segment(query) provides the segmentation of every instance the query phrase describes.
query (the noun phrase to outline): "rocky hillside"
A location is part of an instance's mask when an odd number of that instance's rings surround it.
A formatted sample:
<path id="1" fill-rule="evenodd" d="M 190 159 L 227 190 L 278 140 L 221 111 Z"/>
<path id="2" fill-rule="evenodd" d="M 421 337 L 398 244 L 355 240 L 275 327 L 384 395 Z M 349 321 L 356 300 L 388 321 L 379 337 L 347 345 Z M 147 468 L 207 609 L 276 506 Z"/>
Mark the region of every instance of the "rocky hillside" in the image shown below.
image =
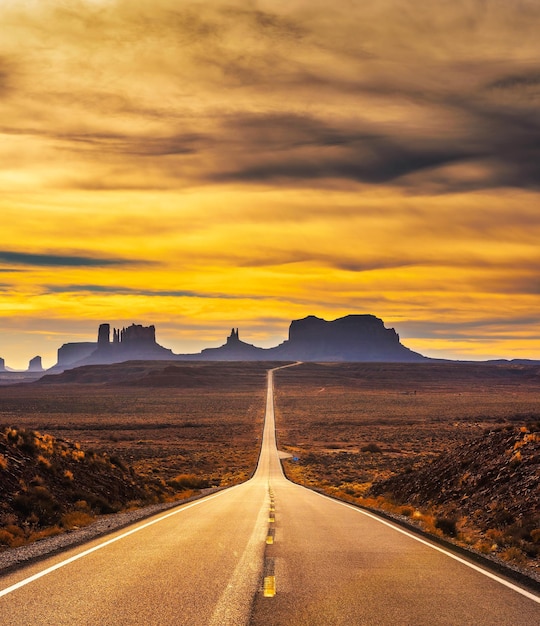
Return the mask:
<path id="1" fill-rule="evenodd" d="M 435 526 L 445 534 L 459 538 L 485 552 L 493 552 L 513 561 L 536 561 L 540 566 L 540 423 L 519 427 L 510 427 L 491 431 L 442 455 L 430 463 L 414 471 L 398 475 L 373 485 L 369 495 L 381 496 L 400 504 L 407 504 L 433 513 Z"/>
<path id="2" fill-rule="evenodd" d="M 118 458 L 83 450 L 75 443 L 70 443 L 39 432 L 6 426 L 0 428 L 0 548 L 16 546 L 46 536 L 90 523 L 95 515 L 115 512 L 135 504 L 139 505 L 158 501 L 172 494 L 172 490 L 159 481 L 146 479 L 138 475 Z"/>

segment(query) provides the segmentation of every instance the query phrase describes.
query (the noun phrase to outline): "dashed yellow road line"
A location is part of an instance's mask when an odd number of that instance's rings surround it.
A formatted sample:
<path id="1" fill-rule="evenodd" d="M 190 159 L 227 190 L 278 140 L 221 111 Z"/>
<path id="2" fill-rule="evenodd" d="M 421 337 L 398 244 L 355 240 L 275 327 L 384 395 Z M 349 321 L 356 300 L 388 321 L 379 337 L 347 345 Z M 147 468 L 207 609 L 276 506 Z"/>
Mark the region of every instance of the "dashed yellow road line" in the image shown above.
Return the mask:
<path id="1" fill-rule="evenodd" d="M 272 535 L 268 535 L 266 539 L 266 544 L 268 545 L 272 545 L 274 542 L 274 537 Z"/>
<path id="2" fill-rule="evenodd" d="M 276 593 L 276 585 L 275 576 L 267 576 L 264 578 L 263 591 L 263 597 L 274 597 Z"/>

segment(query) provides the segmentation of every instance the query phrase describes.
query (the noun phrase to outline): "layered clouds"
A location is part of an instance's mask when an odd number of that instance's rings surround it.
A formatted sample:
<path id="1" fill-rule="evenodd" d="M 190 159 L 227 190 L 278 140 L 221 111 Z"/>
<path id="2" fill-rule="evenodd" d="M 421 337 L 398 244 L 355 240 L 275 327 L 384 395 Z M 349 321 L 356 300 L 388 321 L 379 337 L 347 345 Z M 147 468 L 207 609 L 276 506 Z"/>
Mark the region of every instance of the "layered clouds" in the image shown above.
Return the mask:
<path id="1" fill-rule="evenodd" d="M 220 342 L 229 325 L 241 326 L 246 339 L 265 346 L 283 340 L 289 319 L 312 313 L 332 318 L 350 312 L 375 313 L 397 328 L 406 344 L 427 354 L 468 358 L 515 356 L 539 357 L 540 335 L 532 312 L 539 307 L 540 49 L 536 32 L 540 11 L 537 0 L 429 2 L 385 0 L 363 2 L 269 1 L 78 0 L 73 2 L 20 0 L 0 2 L 0 206 L 3 224 L 0 246 L 0 355 L 19 366 L 32 355 L 16 350 L 16 338 L 23 336 L 52 362 L 59 342 L 91 336 L 99 320 L 157 323 L 159 340 L 181 352 Z"/>

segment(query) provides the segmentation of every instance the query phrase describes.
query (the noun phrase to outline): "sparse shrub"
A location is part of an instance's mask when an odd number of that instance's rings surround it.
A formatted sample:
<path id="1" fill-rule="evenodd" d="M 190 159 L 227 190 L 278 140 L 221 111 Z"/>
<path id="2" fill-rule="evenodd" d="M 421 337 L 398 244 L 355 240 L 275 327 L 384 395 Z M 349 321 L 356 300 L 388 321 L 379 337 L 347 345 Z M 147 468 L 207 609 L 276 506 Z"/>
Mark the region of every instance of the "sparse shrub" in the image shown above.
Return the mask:
<path id="1" fill-rule="evenodd" d="M 435 527 L 440 530 L 446 535 L 452 537 L 457 537 L 457 519 L 450 517 L 435 517 Z"/>
<path id="2" fill-rule="evenodd" d="M 522 455 L 520 450 L 516 450 L 518 451 L 512 456 L 510 463 L 513 465 L 519 465 L 522 461 Z"/>
<path id="3" fill-rule="evenodd" d="M 36 456 L 39 452 L 39 448 L 37 444 L 35 436 L 32 432 L 22 429 L 18 431 L 19 435 L 17 439 L 17 445 L 20 450 L 32 456 Z"/>
<path id="4" fill-rule="evenodd" d="M 505 536 L 503 532 L 501 530 L 497 529 L 488 529 L 486 532 L 486 536 L 492 540 L 495 544 L 502 545 L 504 544 Z"/>
<path id="5" fill-rule="evenodd" d="M 18 526 L 14 524 L 9 524 L 4 527 L 4 530 L 8 531 L 10 533 L 15 537 L 25 538 L 25 531 L 21 528 Z"/>
<path id="6" fill-rule="evenodd" d="M 362 452 L 379 453 L 382 453 L 382 450 L 378 444 L 374 443 L 370 443 L 365 446 L 364 445 L 361 449 Z"/>
<path id="7" fill-rule="evenodd" d="M 524 553 L 518 547 L 513 546 L 508 548 L 500 553 L 500 557 L 505 561 L 512 562 L 518 564 L 525 564 L 526 560 Z"/>
<path id="8" fill-rule="evenodd" d="M 128 471 L 127 467 L 121 458 L 115 455 L 114 455 L 109 458 L 110 463 L 124 471 Z"/>
<path id="9" fill-rule="evenodd" d="M 0 470 L 6 470 L 8 466 L 8 461 L 6 457 L 2 454 L 0 454 Z"/>
<path id="10" fill-rule="evenodd" d="M 47 528 L 42 529 L 35 531 L 30 534 L 28 538 L 28 542 L 33 542 L 50 537 L 55 536 L 63 532 L 59 526 L 55 525 Z"/>
<path id="11" fill-rule="evenodd" d="M 191 489 L 201 489 L 209 487 L 209 483 L 207 479 L 191 474 L 181 474 L 170 480 L 166 483 L 171 487 L 178 490 Z"/>
<path id="12" fill-rule="evenodd" d="M 61 524 L 63 528 L 67 529 L 71 529 L 83 527 L 88 525 L 94 521 L 94 517 L 88 513 L 84 511 L 73 511 L 64 514 L 61 519 Z"/>
<path id="13" fill-rule="evenodd" d="M 524 541 L 522 544 L 522 548 L 526 555 L 532 558 L 538 558 L 540 555 L 540 545 L 530 542 Z"/>
<path id="14" fill-rule="evenodd" d="M 536 543 L 540 543 L 540 529 L 535 529 L 531 531 L 530 534 L 532 541 Z"/>
<path id="15" fill-rule="evenodd" d="M 482 554 L 488 554 L 492 552 L 496 549 L 497 545 L 492 543 L 493 542 L 482 540 L 478 540 L 472 547 Z"/>
<path id="16" fill-rule="evenodd" d="M 37 457 L 38 464 L 44 469 L 50 470 L 52 465 L 49 459 L 48 459 L 41 454 Z"/>
<path id="17" fill-rule="evenodd" d="M 13 501 L 14 508 L 24 515 L 29 523 L 36 523 L 41 526 L 45 526 L 56 523 L 59 519 L 60 507 L 48 490 L 45 487 L 37 486 L 31 488 L 15 497 Z"/>
<path id="18" fill-rule="evenodd" d="M 0 529 L 0 546 L 4 546 L 12 548 L 20 546 L 24 544 L 26 539 L 25 533 L 23 529 L 18 526 L 10 524 Z"/>
<path id="19" fill-rule="evenodd" d="M 408 517 L 412 517 L 415 511 L 414 507 L 406 505 L 405 506 L 401 506 L 399 509 L 399 513 L 404 516 Z"/>
<path id="20" fill-rule="evenodd" d="M 12 547 L 12 542 L 14 538 L 14 537 L 11 533 L 4 529 L 0 529 L 0 545 L 11 547 Z"/>
<path id="21" fill-rule="evenodd" d="M 438 529 L 435 524 L 436 519 L 433 515 L 427 514 L 422 514 L 421 519 L 424 529 L 426 532 L 434 534 L 441 534 L 442 530 Z"/>

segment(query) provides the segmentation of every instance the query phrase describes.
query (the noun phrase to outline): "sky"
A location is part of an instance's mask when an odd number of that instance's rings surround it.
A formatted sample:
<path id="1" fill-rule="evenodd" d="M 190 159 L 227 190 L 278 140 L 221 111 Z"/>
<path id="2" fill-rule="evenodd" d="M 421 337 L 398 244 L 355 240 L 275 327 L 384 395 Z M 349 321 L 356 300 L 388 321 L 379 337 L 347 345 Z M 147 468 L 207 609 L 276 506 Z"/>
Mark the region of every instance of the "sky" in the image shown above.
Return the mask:
<path id="1" fill-rule="evenodd" d="M 397 330 L 406 346 L 429 356 L 461 359 L 540 358 L 540 2 L 536 0 L 183 0 L 0 0 L 0 355 L 11 368 L 26 369 L 30 358 L 41 354 L 45 368 L 55 364 L 57 348 L 65 342 L 96 340 L 98 325 L 156 324 L 158 343 L 181 353 L 223 344 L 232 326 L 240 328 L 240 339 L 265 348 L 286 340 L 290 321 L 313 314 L 330 320 L 349 314 L 372 313 Z"/>

